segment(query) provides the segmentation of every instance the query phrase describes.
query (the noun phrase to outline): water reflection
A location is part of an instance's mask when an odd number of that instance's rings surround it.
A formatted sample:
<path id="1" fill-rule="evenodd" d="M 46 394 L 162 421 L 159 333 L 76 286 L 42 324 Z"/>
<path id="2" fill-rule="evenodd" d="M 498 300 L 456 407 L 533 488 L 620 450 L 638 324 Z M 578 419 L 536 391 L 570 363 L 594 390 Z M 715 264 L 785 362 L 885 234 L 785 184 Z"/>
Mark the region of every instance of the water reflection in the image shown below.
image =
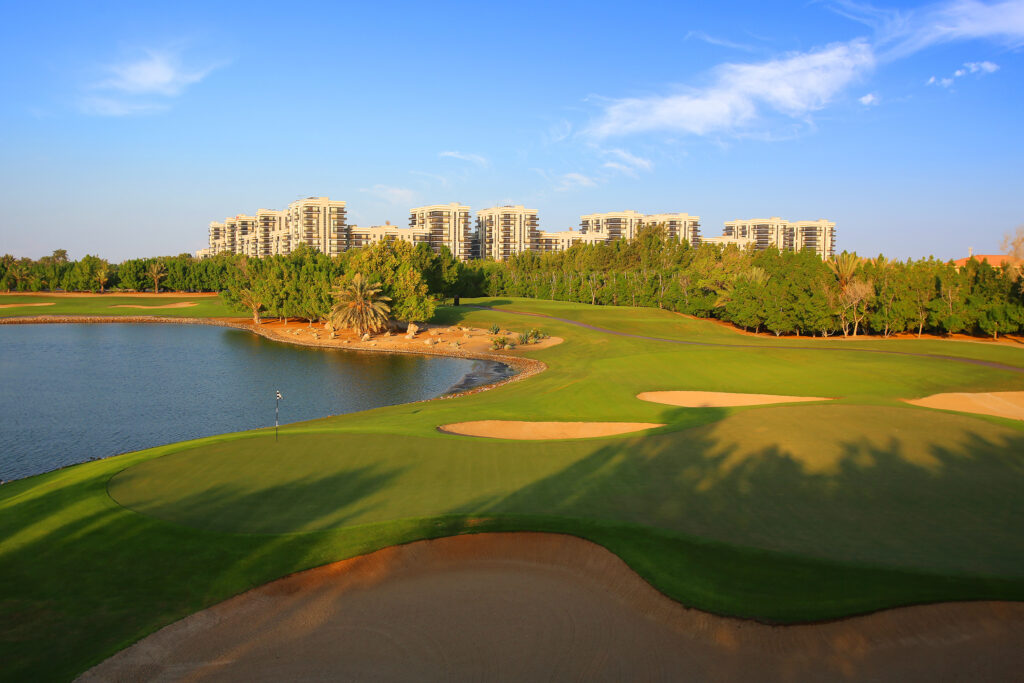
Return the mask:
<path id="1" fill-rule="evenodd" d="M 275 390 L 282 391 L 281 420 L 286 423 L 440 396 L 472 373 L 478 384 L 494 377 L 493 364 L 454 358 L 333 351 L 272 342 L 243 331 L 201 326 L 107 324 L 103 325 L 0 325 L 0 479 L 24 477 L 75 462 L 201 436 L 273 425 Z"/>

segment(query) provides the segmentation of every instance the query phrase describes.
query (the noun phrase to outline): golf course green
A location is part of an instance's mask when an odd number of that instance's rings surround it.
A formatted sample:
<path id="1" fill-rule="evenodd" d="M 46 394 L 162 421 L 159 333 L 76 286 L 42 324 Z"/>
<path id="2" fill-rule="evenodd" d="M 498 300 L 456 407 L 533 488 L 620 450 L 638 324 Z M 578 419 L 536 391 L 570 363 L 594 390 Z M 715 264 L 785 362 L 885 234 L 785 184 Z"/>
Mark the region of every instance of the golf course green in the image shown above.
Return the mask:
<path id="1" fill-rule="evenodd" d="M 468 396 L 384 408 L 285 426 L 276 441 L 272 429 L 217 436 L 136 452 L 16 481 L 0 487 L 0 680 L 68 679 L 177 619 L 284 575 L 400 543 L 463 533 L 522 530 L 569 533 L 604 545 L 664 594 L 690 607 L 775 624 L 833 619 L 902 605 L 954 600 L 1024 600 L 1024 421 L 915 407 L 901 401 L 942 392 L 1024 391 L 1024 350 L 1005 345 L 937 340 L 858 340 L 755 337 L 662 310 L 602 307 L 521 299 L 487 299 L 439 309 L 434 322 L 522 330 L 537 327 L 566 341 L 542 350 L 520 347 L 511 352 L 545 362 L 547 370 L 532 377 Z M 646 422 L 666 425 L 647 432 L 591 439 L 518 441 L 444 434 L 437 427 L 469 420 Z M 638 400 L 639 393 L 683 390 L 829 397 L 829 401 L 744 407 L 682 408 Z M 224 315 L 217 299 L 167 313 L 191 317 Z M 52 314 L 57 311 L 13 308 L 2 315 Z"/>

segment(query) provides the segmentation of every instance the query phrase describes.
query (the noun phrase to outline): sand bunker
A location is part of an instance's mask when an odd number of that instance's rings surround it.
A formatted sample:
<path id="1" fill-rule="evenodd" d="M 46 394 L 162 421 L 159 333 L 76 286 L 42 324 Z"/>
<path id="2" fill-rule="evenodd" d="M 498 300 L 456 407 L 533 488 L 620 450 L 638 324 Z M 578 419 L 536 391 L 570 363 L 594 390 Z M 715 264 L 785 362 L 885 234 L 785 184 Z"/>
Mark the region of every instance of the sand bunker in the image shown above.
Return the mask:
<path id="1" fill-rule="evenodd" d="M 196 302 L 180 302 L 162 305 L 130 305 L 126 304 L 116 305 L 112 305 L 111 308 L 121 308 L 144 309 L 167 309 L 192 307 L 198 305 Z"/>
<path id="2" fill-rule="evenodd" d="M 544 422 L 485 420 L 447 424 L 437 428 L 440 432 L 470 436 L 522 440 L 572 439 L 611 436 L 660 427 L 665 425 L 656 423 L 598 422 Z"/>
<path id="3" fill-rule="evenodd" d="M 19 307 L 27 307 L 50 306 L 55 305 L 55 302 L 46 302 L 44 303 L 24 303 L 4 304 L 0 304 L 0 309 L 12 308 Z"/>
<path id="4" fill-rule="evenodd" d="M 829 398 L 740 393 L 733 393 L 698 391 L 656 391 L 639 393 L 637 396 L 640 400 L 683 407 L 729 407 L 800 402 L 808 402 L 833 400 Z"/>
<path id="5" fill-rule="evenodd" d="M 460 536 L 399 546 L 297 574 L 247 592 L 166 627 L 81 675 L 80 681 L 184 680 L 599 680 L 1008 680 L 1020 674 L 1024 603 L 972 602 L 912 607 L 824 624 L 778 627 L 719 617 L 683 607 L 658 593 L 608 550 L 580 539 L 552 534 L 510 533 Z"/>
<path id="6" fill-rule="evenodd" d="M 992 392 L 988 393 L 946 393 L 936 394 L 919 399 L 904 399 L 907 403 L 918 406 L 963 412 L 996 416 L 1020 420 L 1024 420 L 1024 392 Z"/>

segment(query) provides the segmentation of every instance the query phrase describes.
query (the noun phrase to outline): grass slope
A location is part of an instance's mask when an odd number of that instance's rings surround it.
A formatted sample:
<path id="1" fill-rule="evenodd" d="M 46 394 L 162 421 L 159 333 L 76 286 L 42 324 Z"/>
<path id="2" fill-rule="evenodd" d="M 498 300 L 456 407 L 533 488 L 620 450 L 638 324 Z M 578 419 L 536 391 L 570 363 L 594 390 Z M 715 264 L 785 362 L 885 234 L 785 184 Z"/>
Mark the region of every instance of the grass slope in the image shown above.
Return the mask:
<path id="1" fill-rule="evenodd" d="M 264 432 L 228 435 L 141 451 L 0 486 L 0 679 L 68 678 L 169 622 L 284 574 L 402 542 L 457 533 L 520 529 L 571 533 L 605 545 L 666 594 L 688 605 L 720 613 L 780 622 L 826 619 L 898 605 L 949 599 L 1024 599 L 1024 503 L 1017 494 L 1024 483 L 1024 428 L 1015 421 L 971 417 L 907 406 L 897 399 L 943 391 L 1023 390 L 1024 374 L 933 358 L 793 349 L 768 338 L 754 348 L 685 346 L 610 335 L 556 322 L 464 307 L 441 309 L 440 319 L 483 326 L 495 321 L 513 330 L 539 326 L 567 342 L 543 351 L 516 350 L 547 362 L 549 370 L 526 381 L 458 399 L 397 406 L 287 426 L 277 443 Z M 561 442 L 510 442 L 438 434 L 435 426 L 464 419 L 495 419 L 664 421 L 668 426 L 649 435 Z M 663 338 L 724 342 L 748 339 L 717 326 L 650 309 L 613 309 L 523 300 L 485 303 L 551 314 Z M 682 409 L 638 401 L 636 392 L 660 389 L 698 389 L 841 397 L 829 403 L 738 409 Z M 935 355 L 960 355 L 1010 364 L 1004 347 L 936 342 Z M 914 341 L 889 341 L 886 348 L 911 349 Z"/>
<path id="2" fill-rule="evenodd" d="M 53 306 L 33 306 L 0 308 L 0 317 L 47 315 L 127 316 L 152 315 L 175 317 L 193 317 L 200 318 L 238 316 L 243 314 L 229 310 L 220 297 L 183 293 L 179 296 L 150 297 L 126 294 L 107 294 L 90 296 L 34 295 L 0 294 L 0 305 L 53 303 Z M 182 308 L 116 308 L 120 305 L 143 306 L 161 306 L 181 302 L 194 302 L 198 305 Z"/>

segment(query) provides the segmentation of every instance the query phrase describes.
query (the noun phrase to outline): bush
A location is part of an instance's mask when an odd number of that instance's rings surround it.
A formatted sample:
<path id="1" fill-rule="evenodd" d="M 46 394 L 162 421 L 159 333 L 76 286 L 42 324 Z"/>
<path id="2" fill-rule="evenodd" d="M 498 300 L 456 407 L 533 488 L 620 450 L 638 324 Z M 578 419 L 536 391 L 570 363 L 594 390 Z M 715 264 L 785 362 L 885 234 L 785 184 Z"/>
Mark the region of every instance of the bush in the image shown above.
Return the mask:
<path id="1" fill-rule="evenodd" d="M 489 327 L 489 332 L 492 334 L 497 334 L 501 331 L 501 327 L 496 322 Z"/>

